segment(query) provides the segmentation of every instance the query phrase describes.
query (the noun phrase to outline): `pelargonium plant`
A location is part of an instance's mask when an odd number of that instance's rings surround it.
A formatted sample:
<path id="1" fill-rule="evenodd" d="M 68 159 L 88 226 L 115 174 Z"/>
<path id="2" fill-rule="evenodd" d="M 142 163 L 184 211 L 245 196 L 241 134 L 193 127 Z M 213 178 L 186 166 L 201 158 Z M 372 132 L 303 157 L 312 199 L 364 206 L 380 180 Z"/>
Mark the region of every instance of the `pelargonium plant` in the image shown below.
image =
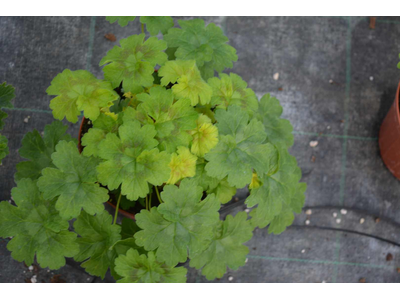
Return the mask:
<path id="1" fill-rule="evenodd" d="M 282 108 L 277 99 L 266 94 L 259 100 L 238 74 L 221 72 L 232 67 L 237 58 L 236 52 L 221 29 L 212 23 L 206 26 L 202 19 L 178 20 L 179 27 L 175 28 L 171 17 L 140 17 L 143 33 L 120 40 L 120 45 L 112 48 L 102 60 L 104 79 L 99 79 L 86 70 L 65 70 L 53 79 L 46 93 L 55 96 L 49 103 L 56 121 L 46 126 L 43 136 L 36 130 L 25 135 L 19 154 L 27 160 L 18 163 L 15 178 L 17 186 L 11 190 L 15 206 L 6 201 L 0 202 L 0 236 L 11 239 L 7 246 L 13 258 L 30 266 L 35 260 L 43 268 L 57 269 L 65 265 L 67 257 L 74 257 L 90 275 L 104 277 L 108 269 L 118 282 L 185 282 L 187 270 L 182 264 L 189 260 L 189 266 L 198 269 L 209 280 L 222 277 L 227 271 L 244 265 L 249 249 L 243 244 L 251 239 L 253 229 L 268 227 L 269 233 L 279 234 L 294 221 L 294 213 L 299 213 L 304 203 L 305 183 L 299 183 L 301 172 L 294 157 L 287 152 L 294 142 L 290 122 L 281 118 Z M 220 220 L 220 205 L 230 202 L 237 190 L 247 186 L 251 192 L 244 204 L 252 209 L 249 215 L 243 211 Z M 63 119 L 76 123 L 83 112 L 81 143 L 67 134 Z M 1 107 L 10 107 L 14 88 L 2 84 L 0 95 Z M 122 208 L 135 214 L 134 218 L 123 218 L 121 224 L 117 223 L 117 211 Z M 125 26 L 135 17 L 106 17 L 110 21 Z M 117 207 L 114 217 L 103 207 L 107 201 Z M 74 231 L 68 230 L 72 219 Z M 156 38 L 161 32 L 163 39 Z"/>

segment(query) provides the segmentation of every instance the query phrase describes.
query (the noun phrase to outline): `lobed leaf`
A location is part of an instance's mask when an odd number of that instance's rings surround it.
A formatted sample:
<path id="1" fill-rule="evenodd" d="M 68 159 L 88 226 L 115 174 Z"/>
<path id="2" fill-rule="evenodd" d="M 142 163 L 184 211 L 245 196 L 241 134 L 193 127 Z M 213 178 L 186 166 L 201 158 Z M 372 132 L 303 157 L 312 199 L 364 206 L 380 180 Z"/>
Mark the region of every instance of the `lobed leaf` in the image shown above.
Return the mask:
<path id="1" fill-rule="evenodd" d="M 166 184 L 174 184 L 180 180 L 187 177 L 193 177 L 196 172 L 196 165 L 197 157 L 191 153 L 188 148 L 179 146 L 177 152 L 172 154 L 171 159 L 169 166 L 171 170 L 170 177 Z"/>
<path id="2" fill-rule="evenodd" d="M 174 26 L 174 22 L 172 18 L 168 16 L 141 16 L 140 18 L 140 22 L 144 24 L 146 24 L 146 28 L 149 33 L 153 36 L 158 35 L 159 32 L 163 33 L 161 34 L 166 34 L 170 28 Z"/>
<path id="3" fill-rule="evenodd" d="M 2 159 L 6 157 L 9 153 L 8 142 L 7 138 L 3 135 L 0 134 L 0 165 L 2 160 Z"/>
<path id="4" fill-rule="evenodd" d="M 197 122 L 197 126 L 194 130 L 190 131 L 191 136 L 192 134 L 193 139 L 191 148 L 191 152 L 198 156 L 202 157 L 218 144 L 218 131 L 217 127 L 213 125 L 210 118 L 203 114 L 199 116 Z"/>
<path id="5" fill-rule="evenodd" d="M 112 24 L 116 22 L 118 22 L 119 26 L 123 27 L 127 26 L 129 22 L 134 21 L 136 17 L 134 16 L 106 16 L 106 20 L 108 21 Z"/>

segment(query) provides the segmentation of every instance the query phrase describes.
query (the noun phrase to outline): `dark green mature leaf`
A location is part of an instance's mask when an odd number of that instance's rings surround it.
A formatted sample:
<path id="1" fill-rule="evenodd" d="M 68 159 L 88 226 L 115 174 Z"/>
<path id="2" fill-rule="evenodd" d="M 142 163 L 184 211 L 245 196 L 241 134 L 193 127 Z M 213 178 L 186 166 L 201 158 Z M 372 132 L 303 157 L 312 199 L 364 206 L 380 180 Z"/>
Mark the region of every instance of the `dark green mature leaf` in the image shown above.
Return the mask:
<path id="1" fill-rule="evenodd" d="M 56 151 L 51 155 L 52 161 L 56 168 L 45 168 L 42 172 L 43 176 L 38 179 L 38 187 L 43 193 L 44 199 L 52 199 L 59 196 L 56 205 L 56 209 L 60 211 L 60 215 L 65 219 L 71 219 L 79 216 L 82 208 L 91 215 L 102 212 L 104 209 L 103 203 L 107 201 L 109 198 L 107 189 L 100 187 L 97 182 L 96 171 L 96 167 L 99 161 L 93 157 L 89 158 L 80 155 L 75 143 L 74 142 L 60 141 L 56 147 Z"/>
<path id="2" fill-rule="evenodd" d="M 269 143 L 264 143 L 266 136 L 262 123 L 254 119 L 249 122 L 249 115 L 238 106 L 230 106 L 227 111 L 223 110 L 218 110 L 215 116 L 217 120 L 217 125 L 220 136 L 219 144 L 204 156 L 208 162 L 205 168 L 209 176 L 217 178 L 221 180 L 227 176 L 227 180 L 230 186 L 242 188 L 251 182 L 253 169 L 260 173 L 266 172 L 271 173 L 276 171 L 278 160 L 278 154 L 274 146 Z"/>
<path id="3" fill-rule="evenodd" d="M 165 150 L 170 153 L 174 152 L 180 146 L 188 147 L 192 137 L 187 131 L 195 128 L 198 114 L 190 104 L 189 99 L 180 99 L 174 103 L 174 97 L 171 90 L 167 90 L 163 87 L 157 86 L 150 89 L 149 94 L 145 93 L 136 95 L 138 99 L 142 102 L 137 108 L 138 112 L 151 117 L 147 117 L 147 122 L 154 125 L 157 132 L 155 139 L 158 140 L 160 150 Z"/>
<path id="4" fill-rule="evenodd" d="M 129 22 L 134 21 L 136 17 L 134 16 L 106 16 L 106 20 L 108 21 L 112 24 L 116 22 L 118 22 L 119 26 L 123 27 L 127 26 Z"/>
<path id="5" fill-rule="evenodd" d="M 55 200 L 46 201 L 43 199 L 34 181 L 30 179 L 22 179 L 17 183 L 17 187 L 12 189 L 12 196 L 17 206 L 12 205 L 6 201 L 0 202 L 0 236 L 4 238 L 9 237 L 13 237 L 6 247 L 12 252 L 12 257 L 18 261 L 24 261 L 27 265 L 31 265 L 34 261 L 35 254 L 38 262 L 42 268 L 48 267 L 51 269 L 57 269 L 65 265 L 65 257 L 71 257 L 78 253 L 79 247 L 76 241 L 76 234 L 68 231 L 69 225 L 67 221 L 62 219 L 55 208 Z"/>
<path id="6" fill-rule="evenodd" d="M 130 249 L 125 255 L 120 255 L 115 261 L 115 271 L 123 278 L 117 282 L 124 283 L 182 283 L 186 282 L 186 277 L 187 269 L 183 267 L 170 267 L 157 261 L 153 252 L 148 252 L 147 256 L 144 254 L 140 255 L 139 252 L 134 249 Z"/>
<path id="7" fill-rule="evenodd" d="M 6 137 L 0 134 L 0 165 L 2 160 L 2 159 L 6 157 L 9 154 L 8 141 Z"/>
<path id="8" fill-rule="evenodd" d="M 117 225 L 112 225 L 112 217 L 106 210 L 92 216 L 83 211 L 74 223 L 74 230 L 81 236 L 77 239 L 80 249 L 79 253 L 74 256 L 74 259 L 79 262 L 85 261 L 81 265 L 89 274 L 103 278 L 109 267 L 110 268 L 114 269 L 114 261 L 117 256 L 117 252 L 111 247 L 122 238 L 120 234 L 121 228 Z"/>
<path id="9" fill-rule="evenodd" d="M 245 264 L 246 256 L 250 249 L 242 244 L 251 239 L 253 228 L 247 220 L 247 214 L 244 212 L 239 212 L 235 217 L 228 215 L 225 221 L 221 223 L 220 229 L 216 232 L 214 239 L 208 248 L 203 252 L 193 257 L 190 262 L 190 266 L 198 269 L 202 268 L 202 274 L 209 280 L 220 278 L 225 274 L 228 267 L 234 270 Z"/>
<path id="10" fill-rule="evenodd" d="M 273 144 L 279 147 L 284 147 L 288 148 L 292 146 L 294 141 L 293 134 L 292 135 L 293 128 L 289 121 L 285 119 L 280 118 L 283 110 L 279 102 L 276 98 L 270 96 L 270 94 L 266 94 L 260 99 L 259 108 L 257 116 L 258 119 L 263 122 L 264 127 L 267 134 L 267 140 Z"/>
<path id="11" fill-rule="evenodd" d="M 73 123 L 77 122 L 80 111 L 83 111 L 85 118 L 91 119 L 94 122 L 100 114 L 100 109 L 107 106 L 111 102 L 119 98 L 118 94 L 113 89 L 109 82 L 97 79 L 95 76 L 88 71 L 82 70 L 73 71 L 66 69 L 61 73 L 59 74 L 52 80 L 51 85 L 46 91 L 48 95 L 54 95 L 58 96 L 51 100 L 50 107 L 53 111 L 53 117 L 62 121 L 65 116 L 68 121 Z"/>
<path id="12" fill-rule="evenodd" d="M 181 28 L 171 28 L 164 37 L 168 44 L 168 47 L 177 48 L 175 55 L 177 59 L 188 60 L 194 59 L 201 72 L 204 79 L 208 79 L 214 75 L 214 70 L 221 72 L 226 68 L 233 68 L 233 61 L 237 60 L 236 50 L 227 44 L 228 40 L 221 29 L 213 23 L 211 23 L 206 27 L 203 19 L 198 19 L 185 21 L 180 19 L 178 22 Z"/>
<path id="13" fill-rule="evenodd" d="M 218 212 L 220 205 L 213 194 L 207 196 L 207 198 L 201 201 L 203 193 L 203 189 L 192 181 L 185 179 L 181 181 L 179 189 L 176 185 L 169 185 L 165 186 L 161 196 L 164 203 L 157 207 L 152 208 L 151 211 L 143 210 L 136 215 L 137 225 L 143 229 L 134 235 L 137 244 L 143 247 L 148 251 L 156 250 L 156 254 L 158 262 L 164 262 L 169 266 L 174 266 L 178 263 L 187 261 L 188 253 L 190 257 L 205 250 L 212 240 L 215 229 L 219 221 L 219 216 Z"/>
<path id="14" fill-rule="evenodd" d="M 42 137 L 37 130 L 27 133 L 22 140 L 22 146 L 19 150 L 20 156 L 29 160 L 21 162 L 16 165 L 17 171 L 15 175 L 16 182 L 22 178 L 30 178 L 34 180 L 38 179 L 41 175 L 42 170 L 47 167 L 54 167 L 51 158 L 51 156 L 55 150 L 55 147 L 59 141 L 64 140 L 68 142 L 73 141 L 77 143 L 76 139 L 72 139 L 70 135 L 66 133 L 68 126 L 63 125 L 61 121 L 54 121 L 54 122 L 45 126 L 43 138 Z"/>
<path id="15" fill-rule="evenodd" d="M 162 34 L 166 34 L 170 28 L 174 26 L 174 22 L 172 18 L 168 16 L 141 16 L 140 18 L 140 22 L 146 24 L 146 28 L 149 33 L 154 36 L 158 34 L 161 31 Z"/>
<path id="16" fill-rule="evenodd" d="M 149 192 L 149 183 L 157 186 L 163 184 L 168 179 L 170 171 L 168 165 L 170 159 L 170 155 L 164 151 L 160 152 L 156 147 L 158 143 L 154 138 L 156 132 L 153 125 L 146 125 L 141 127 L 139 121 L 135 120 L 123 124 L 118 130 L 119 138 L 116 134 L 110 133 L 107 134 L 105 139 L 99 145 L 100 149 L 98 155 L 106 161 L 99 164 L 97 168 L 99 181 L 111 190 L 116 189 L 121 185 L 121 193 L 131 200 L 136 200 L 140 197 L 145 197 Z"/>
<path id="17" fill-rule="evenodd" d="M 129 92 L 136 93 L 140 92 L 143 87 L 148 87 L 153 84 L 154 78 L 152 75 L 155 66 L 164 64 L 167 60 L 167 55 L 164 51 L 167 47 L 166 42 L 155 37 L 151 37 L 144 42 L 145 36 L 143 33 L 139 35 L 133 35 L 125 39 L 120 40 L 121 47 L 114 46 L 100 62 L 100 66 L 107 64 L 103 69 L 105 78 L 111 82 L 114 88 L 118 87 L 122 82 L 125 93 Z"/>
<path id="18" fill-rule="evenodd" d="M 260 187 L 252 189 L 250 195 L 246 200 L 247 207 L 251 207 L 258 205 L 256 209 L 251 212 L 252 220 L 253 225 L 262 228 L 269 224 L 269 233 L 279 234 L 284 231 L 286 227 L 293 223 L 294 217 L 294 213 L 300 213 L 305 199 L 304 193 L 306 187 L 306 183 L 299 183 L 301 176 L 301 171 L 298 167 L 295 158 L 289 154 L 286 149 L 280 148 L 280 156 L 278 170 L 275 174 L 257 173 L 261 183 Z"/>
<path id="19" fill-rule="evenodd" d="M 11 100 L 15 98 L 15 90 L 13 86 L 12 85 L 8 85 L 6 84 L 8 83 L 4 82 L 0 85 L 0 109 L 3 108 L 13 108 L 13 106 L 11 102 Z M 0 130 L 2 130 L 4 125 L 3 119 L 7 117 L 6 113 L 0 110 Z"/>

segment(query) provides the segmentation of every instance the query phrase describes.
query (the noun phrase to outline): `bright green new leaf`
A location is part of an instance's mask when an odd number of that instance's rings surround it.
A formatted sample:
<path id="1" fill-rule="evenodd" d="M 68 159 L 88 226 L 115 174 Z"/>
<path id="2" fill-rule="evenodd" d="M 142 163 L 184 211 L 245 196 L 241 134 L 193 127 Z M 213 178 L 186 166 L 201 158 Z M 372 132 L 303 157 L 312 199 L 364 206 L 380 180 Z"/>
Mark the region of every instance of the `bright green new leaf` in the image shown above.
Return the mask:
<path id="1" fill-rule="evenodd" d="M 226 272 L 228 267 L 234 270 L 245 264 L 246 257 L 249 251 L 248 247 L 244 246 L 243 244 L 251 239 L 253 228 L 247 220 L 247 214 L 244 212 L 239 212 L 235 217 L 228 215 L 225 221 L 221 224 L 220 228 L 216 234 L 214 239 L 208 248 L 203 252 L 193 257 L 190 262 L 190 266 L 198 269 L 202 268 L 202 274 L 209 280 L 222 277 Z"/>
<path id="2" fill-rule="evenodd" d="M 24 261 L 26 265 L 31 265 L 34 261 L 35 254 L 38 262 L 42 268 L 58 269 L 66 264 L 65 257 L 71 257 L 78 253 L 79 247 L 76 241 L 76 234 L 68 231 L 69 225 L 67 221 L 62 219 L 55 208 L 55 200 L 46 201 L 43 199 L 34 181 L 30 179 L 22 179 L 17 183 L 17 187 L 12 189 L 12 196 L 17 206 L 12 205 L 6 201 L 0 202 L 0 236 L 4 238 L 9 237 L 13 237 L 6 247 L 12 252 L 11 254 L 14 259 L 21 262 Z"/>
<path id="3" fill-rule="evenodd" d="M 260 100 L 258 113 L 257 118 L 262 121 L 265 128 L 265 132 L 267 133 L 267 140 L 276 146 L 290 148 L 293 144 L 294 140 L 292 132 L 293 128 L 289 121 L 285 119 L 280 118 L 283 110 L 279 102 L 276 98 L 270 96 L 270 94 L 265 94 Z"/>
<path id="4" fill-rule="evenodd" d="M 100 116 L 93 123 L 93 127 L 89 129 L 87 133 L 83 136 L 82 140 L 82 144 L 84 147 L 82 154 L 85 156 L 91 156 L 98 157 L 99 146 L 100 142 L 104 139 L 107 133 L 117 133 L 120 121 L 120 120 L 114 118 L 108 115 L 104 114 L 100 114 Z"/>
<path id="5" fill-rule="evenodd" d="M 75 143 L 74 142 L 60 141 L 56 147 L 56 151 L 51 155 L 52 161 L 56 168 L 45 168 L 42 172 L 43 176 L 38 179 L 38 186 L 46 200 L 59 196 L 55 207 L 64 219 L 71 219 L 79 216 L 82 208 L 89 214 L 101 213 L 104 209 L 103 203 L 107 201 L 109 198 L 107 189 L 100 187 L 97 182 L 96 171 L 96 167 L 99 161 L 93 157 L 89 158 L 80 155 Z"/>
<path id="6" fill-rule="evenodd" d="M 119 26 L 123 27 L 127 26 L 129 22 L 134 21 L 136 17 L 134 16 L 106 16 L 106 20 L 108 21 L 112 24 L 116 22 L 118 22 Z"/>
<path id="7" fill-rule="evenodd" d="M 202 157 L 218 144 L 218 131 L 217 127 L 213 125 L 210 118 L 203 114 L 199 116 L 197 121 L 197 125 L 195 129 L 189 132 L 193 137 L 191 149 L 192 153 Z"/>
<path id="8" fill-rule="evenodd" d="M 170 177 L 166 184 L 174 184 L 183 178 L 190 177 L 194 177 L 196 170 L 196 165 L 197 157 L 191 153 L 189 149 L 185 147 L 179 146 L 177 152 L 178 153 L 173 153 L 171 157 L 171 161 L 169 164 L 171 171 Z"/>
<path id="9" fill-rule="evenodd" d="M 119 138 L 116 134 L 110 133 L 107 134 L 105 139 L 99 144 L 99 157 L 105 160 L 97 168 L 99 181 L 104 185 L 107 185 L 110 190 L 117 189 L 121 184 L 121 193 L 131 200 L 136 200 L 140 197 L 145 197 L 149 192 L 149 183 L 157 186 L 163 184 L 168 179 L 170 171 L 168 165 L 171 155 L 164 151 L 162 152 L 155 148 L 158 143 L 154 138 L 156 131 L 152 125 L 146 125 L 141 127 L 139 122 L 135 120 L 123 124 L 118 130 Z"/>
<path id="10" fill-rule="evenodd" d="M 12 85 L 8 85 L 6 84 L 8 83 L 4 82 L 0 85 L 0 109 L 3 108 L 13 108 L 11 101 L 14 97 L 15 99 L 15 90 L 13 86 Z M 4 125 L 3 119 L 7 117 L 6 113 L 0 110 L 0 130 L 2 130 Z"/>
<path id="11" fill-rule="evenodd" d="M 182 283 L 186 282 L 186 277 L 187 269 L 183 267 L 170 267 L 157 261 L 154 253 L 149 251 L 147 255 L 144 254 L 140 255 L 138 251 L 134 249 L 130 249 L 125 255 L 120 255 L 115 261 L 115 271 L 123 278 L 117 282 L 124 283 Z"/>
<path id="12" fill-rule="evenodd" d="M 205 168 L 209 176 L 217 178 L 221 180 L 227 176 L 228 184 L 233 187 L 242 188 L 251 182 L 253 169 L 260 173 L 272 173 L 276 171 L 278 160 L 278 155 L 274 146 L 269 143 L 264 143 L 266 136 L 262 123 L 254 119 L 249 122 L 249 115 L 238 106 L 231 106 L 226 110 L 218 110 L 216 114 L 217 124 L 220 136 L 218 145 L 205 155 L 205 159 L 209 161 Z"/>
<path id="13" fill-rule="evenodd" d="M 172 27 L 164 37 L 168 44 L 168 47 L 177 48 L 175 55 L 177 59 L 186 60 L 192 60 L 194 59 L 201 72 L 204 79 L 208 79 L 214 75 L 214 70 L 221 72 L 226 68 L 233 68 L 233 61 L 237 61 L 236 49 L 225 43 L 229 41 L 221 29 L 213 23 L 211 23 L 206 27 L 203 19 L 198 19 L 185 21 L 180 19 L 178 22 L 182 29 Z"/>
<path id="14" fill-rule="evenodd" d="M 148 251 L 152 251 L 156 250 L 156 254 L 158 262 L 164 262 L 169 266 L 174 266 L 178 263 L 187 261 L 188 253 L 190 258 L 197 253 L 204 251 L 212 240 L 215 229 L 219 221 L 219 216 L 218 212 L 220 205 L 213 194 L 207 196 L 207 198 L 201 201 L 203 190 L 201 187 L 196 185 L 194 181 L 185 179 L 181 181 L 179 189 L 176 185 L 169 185 L 165 186 L 161 196 L 164 203 L 157 207 L 153 207 L 151 211 L 143 210 L 136 216 L 138 226 L 143 229 L 135 234 L 136 242 L 138 245 L 143 247 Z"/>
<path id="15" fill-rule="evenodd" d="M 66 68 L 62 73 L 59 74 L 52 80 L 51 85 L 46 91 L 48 95 L 54 95 L 58 96 L 51 100 L 50 107 L 53 111 L 54 118 L 61 120 L 65 117 L 69 121 L 73 123 L 77 122 L 80 111 L 83 111 L 85 117 L 91 119 L 92 121 L 96 120 L 100 113 L 100 109 L 107 106 L 111 102 L 119 98 L 118 94 L 113 89 L 109 82 L 97 79 L 93 74 L 85 70 L 72 71 Z"/>
<path id="16" fill-rule="evenodd" d="M 167 60 L 167 55 L 164 51 L 167 47 L 166 42 L 155 37 L 151 37 L 144 42 L 145 36 L 143 33 L 139 35 L 133 35 L 125 39 L 120 40 L 121 47 L 114 46 L 100 62 L 100 66 L 107 64 L 103 69 L 105 78 L 111 82 L 114 88 L 119 87 L 122 81 L 122 83 L 125 93 L 129 92 L 136 93 L 141 90 L 142 86 L 147 87 L 152 86 L 154 79 L 153 75 L 155 65 L 163 65 Z"/>
<path id="17" fill-rule="evenodd" d="M 231 105 L 236 105 L 247 111 L 251 117 L 258 108 L 258 101 L 254 91 L 247 87 L 247 83 L 243 81 L 241 77 L 236 74 L 232 73 L 229 74 L 219 73 L 220 79 L 215 77 L 209 79 L 208 84 L 213 88 L 213 94 L 211 102 L 212 106 L 216 106 L 219 108 L 225 109 Z"/>
<path id="18" fill-rule="evenodd" d="M 190 104 L 189 99 L 180 99 L 174 103 L 174 98 L 171 90 L 167 90 L 163 87 L 157 86 L 150 89 L 149 94 L 146 93 L 138 94 L 136 98 L 142 102 L 137 108 L 137 113 L 146 117 L 135 117 L 145 123 L 154 124 L 157 133 L 155 138 L 159 143 L 159 149 L 171 153 L 176 151 L 177 147 L 181 146 L 188 147 L 192 137 L 187 131 L 195 128 L 198 114 Z"/>
<path id="19" fill-rule="evenodd" d="M 74 259 L 79 262 L 85 261 L 81 265 L 89 274 L 103 278 L 109 268 L 114 269 L 114 261 L 117 256 L 117 252 L 111 248 L 115 243 L 121 239 L 120 233 L 121 229 L 119 225 L 112 225 L 112 216 L 107 211 L 103 211 L 93 216 L 90 215 L 83 211 L 73 224 L 75 231 L 81 236 L 77 239 L 80 249 L 79 253 L 74 256 Z"/>
<path id="20" fill-rule="evenodd" d="M 252 189 L 250 195 L 246 200 L 247 207 L 251 207 L 258 205 L 256 209 L 251 212 L 252 220 L 253 225 L 262 228 L 269 224 L 269 233 L 279 234 L 284 231 L 286 227 L 290 225 L 294 219 L 294 213 L 300 213 L 305 199 L 304 193 L 306 187 L 306 183 L 299 183 L 301 176 L 301 171 L 298 167 L 295 158 L 289 154 L 287 150 L 282 148 L 279 154 L 279 163 L 278 170 L 275 174 L 257 173 L 261 183 L 260 187 Z"/>
<path id="21" fill-rule="evenodd" d="M 166 86 L 170 83 L 174 84 L 172 88 L 173 93 L 177 99 L 190 99 L 192 106 L 196 105 L 199 103 L 204 105 L 211 101 L 212 89 L 202 78 L 194 60 L 183 61 L 182 59 L 177 61 L 169 61 L 162 67 L 160 69 L 158 73 L 162 77 L 161 81 L 161 85 Z"/>
<path id="22" fill-rule="evenodd" d="M 0 134 L 0 165 L 2 160 L 2 159 L 6 157 L 9 154 L 8 141 L 6 137 Z"/>
<path id="23" fill-rule="evenodd" d="M 166 34 L 170 28 L 174 26 L 174 22 L 172 18 L 168 16 L 141 16 L 140 18 L 140 22 L 146 24 L 146 28 L 149 33 L 154 36 L 158 34 L 161 31 L 162 34 Z"/>
<path id="24" fill-rule="evenodd" d="M 42 170 L 47 167 L 54 167 L 51 158 L 51 156 L 55 150 L 55 147 L 59 141 L 64 140 L 68 142 L 73 141 L 77 143 L 75 139 L 72 139 L 70 135 L 66 133 L 68 126 L 63 125 L 61 121 L 54 121 L 54 122 L 45 126 L 43 138 L 42 137 L 37 130 L 27 133 L 22 140 L 22 146 L 18 151 L 21 157 L 28 159 L 28 161 L 21 162 L 16 165 L 17 171 L 15 175 L 16 182 L 22 178 L 30 178 L 34 180 L 38 179 L 41 175 Z"/>

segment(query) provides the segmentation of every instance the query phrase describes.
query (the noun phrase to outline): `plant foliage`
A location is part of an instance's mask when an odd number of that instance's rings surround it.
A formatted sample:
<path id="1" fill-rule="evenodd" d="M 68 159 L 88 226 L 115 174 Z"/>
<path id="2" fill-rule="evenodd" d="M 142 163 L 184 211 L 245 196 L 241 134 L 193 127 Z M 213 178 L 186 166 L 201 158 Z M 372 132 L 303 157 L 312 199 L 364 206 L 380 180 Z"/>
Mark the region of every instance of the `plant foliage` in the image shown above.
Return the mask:
<path id="1" fill-rule="evenodd" d="M 294 214 L 300 212 L 304 202 L 305 183 L 300 183 L 301 173 L 294 157 L 287 150 L 293 145 L 292 127 L 289 121 L 281 118 L 282 110 L 278 100 L 268 94 L 259 99 L 238 74 L 221 72 L 226 68 L 231 68 L 237 59 L 236 52 L 221 29 L 212 23 L 206 26 L 203 20 L 179 20 L 177 29 L 171 17 L 139 17 L 143 32 L 121 40 L 101 61 L 105 80 L 100 80 L 86 70 L 65 70 L 53 79 L 46 93 L 55 96 L 49 104 L 57 121 L 45 127 L 43 136 L 36 130 L 25 135 L 18 153 L 27 160 L 17 163 L 16 186 L 12 192 L 16 206 L 4 201 L 0 203 L 0 237 L 13 239 L 7 244 L 13 258 L 31 265 L 35 258 L 42 267 L 59 268 L 65 264 L 65 257 L 74 257 L 88 273 L 104 278 L 108 269 L 118 282 L 185 282 L 187 270 L 179 264 L 190 260 L 190 266 L 200 270 L 207 279 L 221 278 L 229 270 L 244 266 L 249 249 L 244 244 L 250 240 L 254 229 L 268 227 L 269 233 L 278 234 L 293 222 Z M 230 201 L 238 189 L 247 186 L 251 192 L 245 203 L 252 210 L 250 214 L 241 212 L 220 221 L 219 208 Z M 135 221 L 123 217 L 121 224 L 103 208 L 106 201 L 135 213 Z M 65 118 L 75 124 L 82 112 L 84 116 L 78 151 L 76 140 L 66 133 L 67 127 L 60 122 Z M 0 87 L 0 107 L 11 108 L 14 89 L 4 83 Z M 136 17 L 106 17 L 108 21 L 126 26 Z M 0 160 L 6 151 L 7 140 L 0 135 Z M 68 230 L 68 221 L 73 220 L 73 232 Z"/>

